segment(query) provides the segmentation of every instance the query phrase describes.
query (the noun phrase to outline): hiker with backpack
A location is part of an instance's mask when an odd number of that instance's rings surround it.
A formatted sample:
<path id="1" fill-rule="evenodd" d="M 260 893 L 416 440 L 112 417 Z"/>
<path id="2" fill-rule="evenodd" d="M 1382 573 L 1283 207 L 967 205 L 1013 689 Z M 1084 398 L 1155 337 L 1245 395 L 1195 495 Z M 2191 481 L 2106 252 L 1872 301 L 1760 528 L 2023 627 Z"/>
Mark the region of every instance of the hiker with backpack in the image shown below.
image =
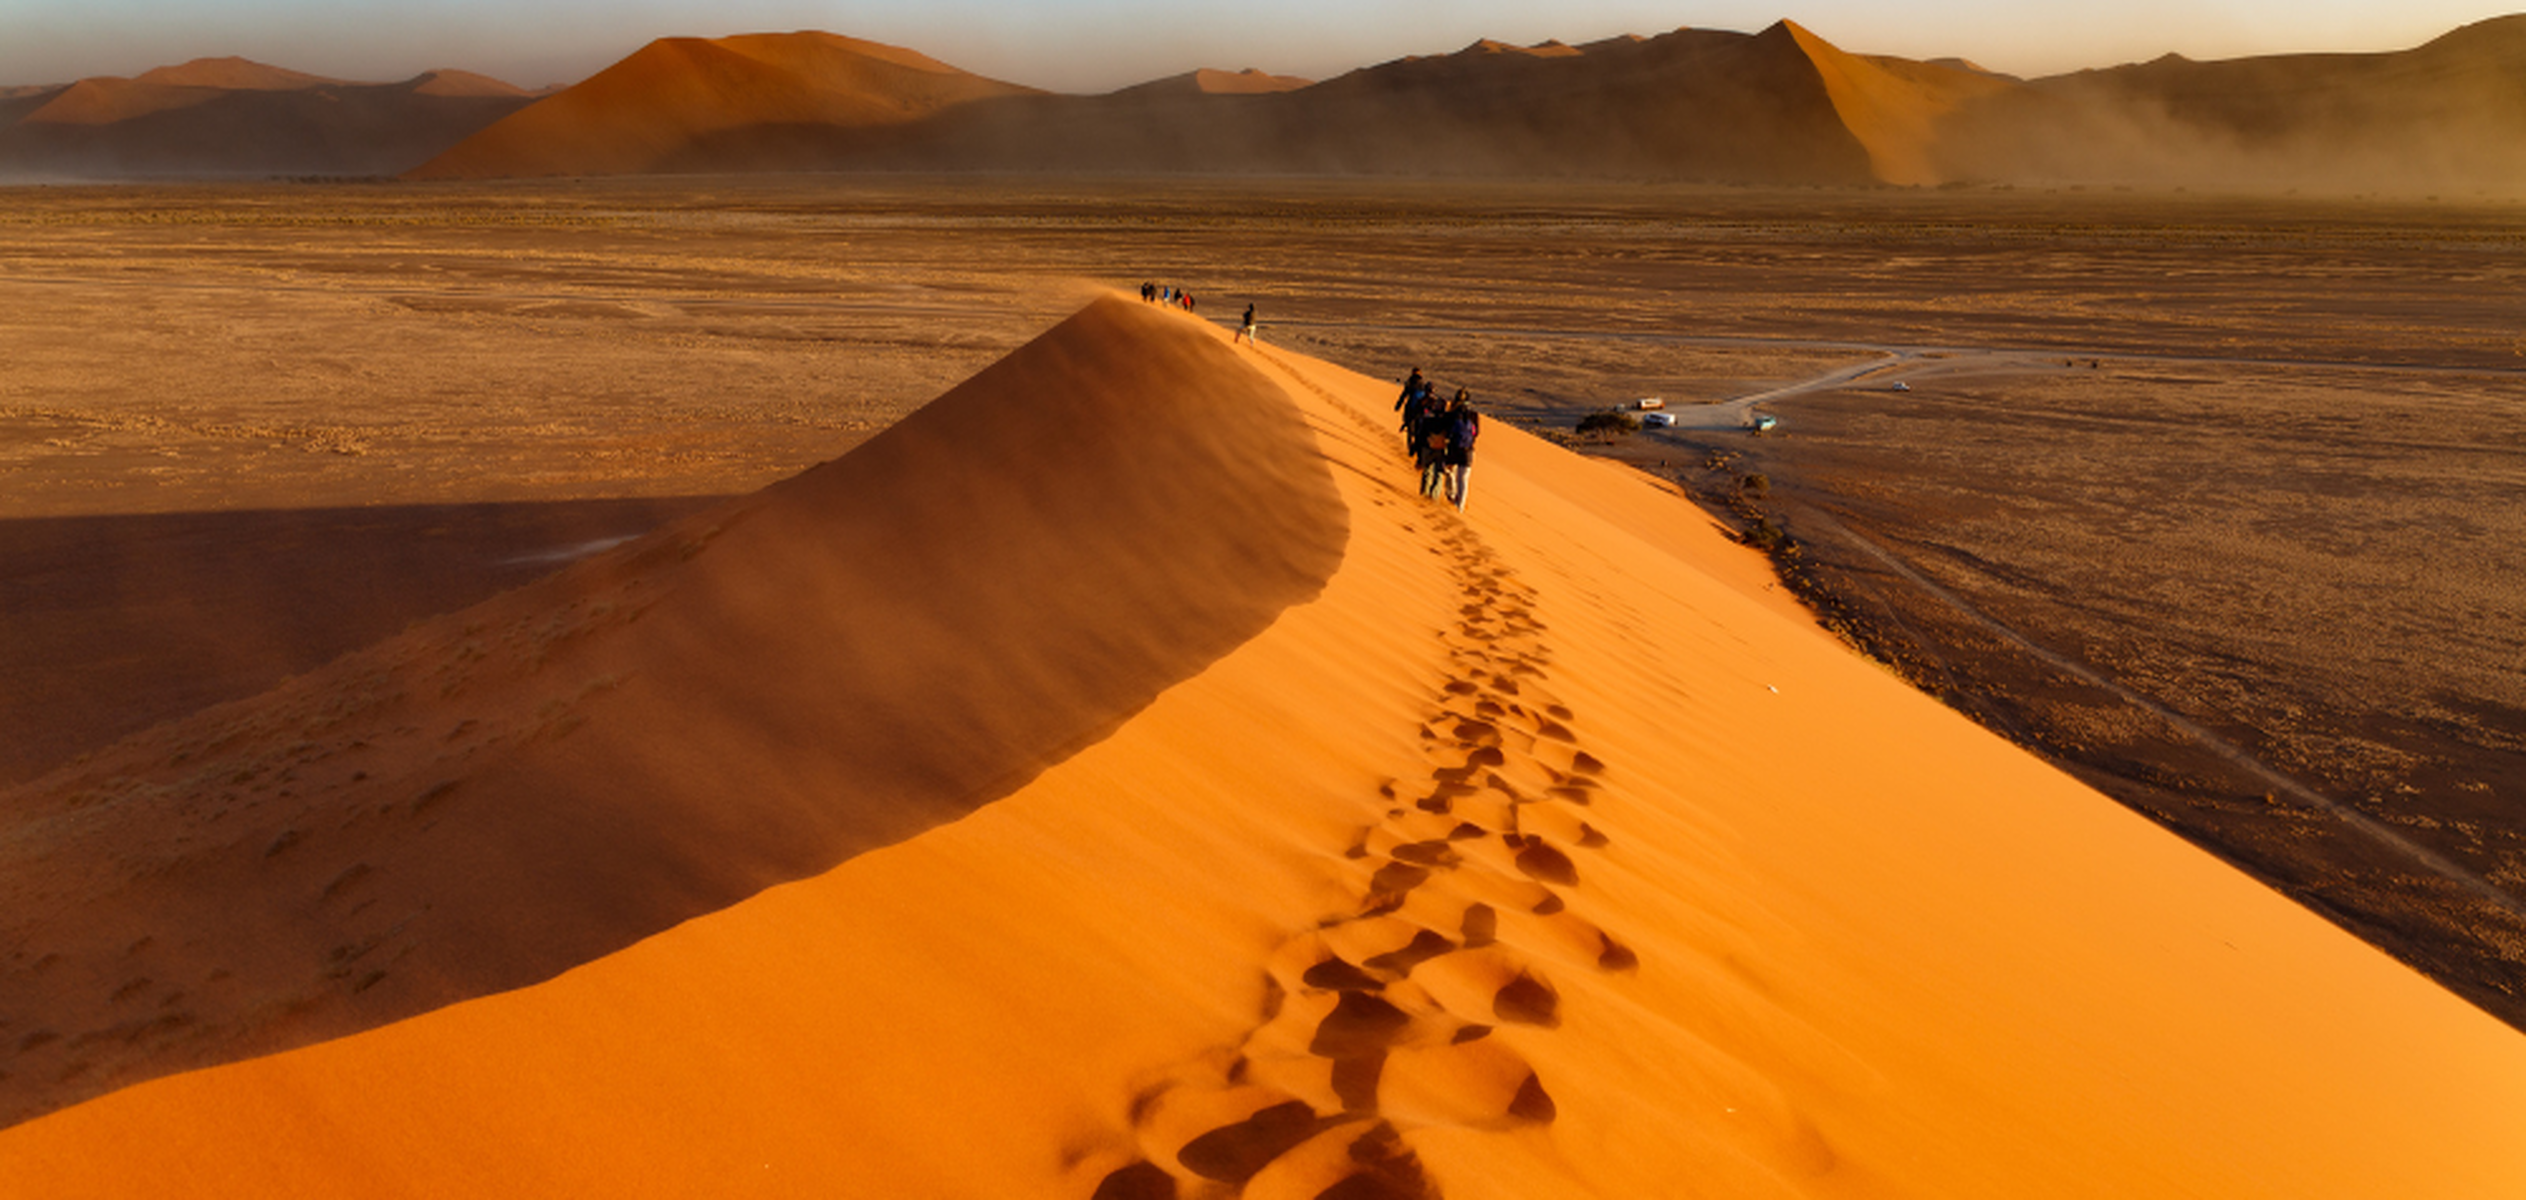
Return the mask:
<path id="1" fill-rule="evenodd" d="M 1422 441 L 1422 423 L 1430 414 L 1424 411 L 1424 406 L 1434 394 L 1432 387 L 1417 367 L 1413 367 L 1393 407 L 1400 415 L 1399 427 L 1402 432 L 1407 452 L 1418 459 Z"/>
<path id="2" fill-rule="evenodd" d="M 1472 454 L 1480 429 L 1480 416 L 1471 406 L 1469 393 L 1460 387 L 1433 424 L 1444 434 L 1444 448 L 1441 455 L 1447 497 L 1460 513 L 1467 503 Z"/>

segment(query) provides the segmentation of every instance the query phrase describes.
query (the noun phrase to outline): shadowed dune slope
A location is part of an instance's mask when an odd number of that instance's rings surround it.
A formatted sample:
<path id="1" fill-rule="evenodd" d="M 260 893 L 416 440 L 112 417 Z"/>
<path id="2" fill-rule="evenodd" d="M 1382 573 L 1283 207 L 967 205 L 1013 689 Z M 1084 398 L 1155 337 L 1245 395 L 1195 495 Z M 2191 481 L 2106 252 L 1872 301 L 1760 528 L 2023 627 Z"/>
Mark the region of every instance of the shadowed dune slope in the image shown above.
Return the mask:
<path id="1" fill-rule="evenodd" d="M 0 796 L 1 1120 L 13 1121 L 153 1075 L 336 1036 L 490 992 L 531 984 L 691 918 L 965 814 L 1092 740 L 1316 591 L 1343 554 L 1345 519 L 1325 465 L 1283 394 L 1184 319 L 1103 300 L 835 462 L 294 679 L 272 692 L 153 729 Z"/>
<path id="2" fill-rule="evenodd" d="M 2412 190 L 2451 185 L 2526 187 L 2526 14 L 2470 24 L 2414 49 L 2390 53 L 2282 55 L 2200 62 L 2170 54 L 2154 61 L 2036 80 L 2021 91 L 1976 98 L 1945 122 L 1936 156 L 1948 175 L 1987 178 L 2101 179 L 2235 185 L 2302 185 L 2345 190 Z"/>
<path id="3" fill-rule="evenodd" d="M 1031 90 L 963 72 L 912 51 L 825 33 L 803 32 L 707 39 L 661 38 L 598 74 L 513 114 L 409 173 L 419 179 L 639 173 L 659 169 L 700 136 L 758 126 L 846 128 L 901 122 L 984 97 L 1023 94 Z"/>
<path id="4" fill-rule="evenodd" d="M 1307 522 L 1317 493 L 1296 458 L 1327 467 L 1348 540 L 1321 589 L 1091 743 L 971 815 L 692 920 L 545 982 L 299 1050 L 149 1082 L 0 1132 L 0 1195 L 224 1197 L 665 1196 L 1241 1197 L 1247 1200 L 1535 1200 L 1547 1197 L 2465 1200 L 2526 1195 L 2526 1037 L 1926 697 L 1780 608 L 1757 559 L 1670 491 L 1496 424 L 1482 434 L 1467 515 L 1422 501 L 1393 431 L 1393 386 L 1156 311 L 1088 313 L 1149 369 L 1116 408 L 1171 429 L 1181 402 L 1205 425 L 1245 406 L 1301 418 L 1302 453 L 1279 422 L 1222 430 L 1235 452 L 1184 461 L 1176 501 L 1214 506 L 1192 524 Z M 1107 536 L 1074 517 L 1012 533 L 1097 573 L 1099 598 L 1127 604 L 1148 573 L 1192 583 L 1224 568 L 1188 529 L 1153 543 L 1144 517 Z M 881 682 L 926 705 L 930 674 L 1015 655 L 992 687 L 1031 686 L 1062 632 L 1006 611 L 1005 641 L 918 640 Z M 798 681 L 748 653 L 745 686 L 659 669 L 660 686 L 713 688 L 672 743 L 715 742 L 727 705 L 805 710 Z M 643 765 L 600 773 L 622 823 L 691 817 L 646 798 L 684 788 L 650 748 L 601 743 Z M 735 582 L 687 614 L 662 599 L 641 619 L 720 646 L 761 626 Z M 143 1022 L 199 977 L 123 966 L 152 980 L 89 1001 Z M 711 792 L 756 824 L 771 776 L 753 740 Z M 915 554 L 905 591 L 943 597 L 964 553 L 1007 571 L 997 543 Z M 807 546 L 771 525 L 776 496 L 694 559 Z M 1131 474 L 1030 425 L 1029 453 Z M 1217 473 L 1273 470 L 1229 515 Z M 1286 390 L 1216 396 L 1209 380 L 1259 378 Z M 897 732 L 978 753 L 959 726 Z M 814 772 L 814 740 L 777 748 L 788 771 Z M 749 837 L 692 836 L 715 853 L 760 851 Z M 457 791 L 436 839 L 488 796 Z M 561 754 L 613 719 L 599 699 Z M 1046 475 L 1027 477 L 1028 501 L 1064 503 Z M 571 834 L 602 849 L 628 836 L 610 827 Z"/>

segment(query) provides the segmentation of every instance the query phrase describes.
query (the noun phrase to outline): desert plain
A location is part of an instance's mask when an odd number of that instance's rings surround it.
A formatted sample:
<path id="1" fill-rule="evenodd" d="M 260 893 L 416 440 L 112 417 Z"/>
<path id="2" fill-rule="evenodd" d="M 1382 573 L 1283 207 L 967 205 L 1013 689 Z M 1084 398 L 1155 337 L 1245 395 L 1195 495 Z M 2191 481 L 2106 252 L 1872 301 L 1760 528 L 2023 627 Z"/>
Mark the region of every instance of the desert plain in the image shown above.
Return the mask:
<path id="1" fill-rule="evenodd" d="M 728 1175 L 757 1140 L 823 1172 L 957 1194 L 1679 1194 L 1781 1195 L 2366 1194 L 2389 1179 L 2450 1197 L 2518 1183 L 2526 889 L 2526 589 L 2522 589 L 2526 206 L 2499 197 L 2237 197 L 2166 190 L 1741 188 L 1611 183 L 793 176 L 620 181 L 17 188 L 0 220 L 0 782 L 20 827 L 1 1021 L 0 1179 L 136 1188 L 157 1168 L 314 1194 L 415 1152 L 414 1194 L 445 1194 L 526 1157 L 547 1194 L 599 1194 L 618 1170 L 737 1195 L 814 1189 Z M 715 619 L 829 667 L 759 580 L 666 588 L 673 561 L 798 567 L 819 597 L 870 562 L 901 574 L 869 628 L 926 653 L 1004 653 L 1077 724 L 1002 712 L 964 666 L 853 650 L 879 689 L 766 682 L 772 653 L 707 666 Z M 970 708 L 990 735 L 889 775 L 781 762 L 716 726 L 674 751 L 676 679 L 787 715 L 839 703 L 870 742 Z M 694 819 L 723 768 L 753 788 L 882 794 L 870 827 L 709 818 L 574 868 L 576 832 L 514 811 L 570 779 L 573 820 Z M 1395 380 L 1416 365 L 1491 416 L 1463 520 L 1409 496 L 1386 424 Z M 174 934 L 200 880 L 271 870 L 276 950 L 248 917 Z M 1678 427 L 1584 438 L 1579 418 L 1651 396 Z M 533 850 L 473 858 L 379 826 L 489 830 Z M 85 864 L 72 825 L 167 835 Z M 219 802 L 185 762 L 259 744 Z M 1190 289 L 1193 319 L 1115 298 L 1148 280 Z M 919 496 L 923 523 L 889 537 L 876 478 Z M 1693 495 L 1739 536 L 1787 547 L 1787 581 L 1684 501 Z M 664 901 L 617 886 L 662 861 L 690 867 Z M 961 1160 L 938 1139 L 952 1112 L 994 1147 Z M 1922 690 L 2078 777 L 1971 730 Z M 2354 1093 L 2387 1097 L 2392 1119 L 2329 1109 Z M 1222 348 L 1248 302 L 1263 346 Z M 121 915 L 82 931 L 65 895 Z"/>

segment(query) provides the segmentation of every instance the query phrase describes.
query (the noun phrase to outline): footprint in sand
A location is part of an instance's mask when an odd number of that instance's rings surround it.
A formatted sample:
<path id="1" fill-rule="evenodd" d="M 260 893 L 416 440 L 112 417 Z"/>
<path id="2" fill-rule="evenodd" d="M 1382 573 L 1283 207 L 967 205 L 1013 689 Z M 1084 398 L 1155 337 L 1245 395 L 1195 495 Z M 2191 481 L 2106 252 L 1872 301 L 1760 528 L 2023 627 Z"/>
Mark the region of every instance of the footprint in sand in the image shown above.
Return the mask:
<path id="1" fill-rule="evenodd" d="M 1638 969 L 1639 958 L 1610 934 L 1571 912 L 1563 892 L 1581 885 L 1578 852 L 1604 848 L 1611 840 L 1578 814 L 1603 792 L 1606 764 L 1581 747 L 1575 712 L 1545 689 L 1551 657 L 1533 595 L 1461 521 L 1444 520 L 1437 547 L 1462 593 L 1455 624 L 1438 634 L 1452 669 L 1418 730 L 1427 758 L 1420 772 L 1388 780 L 1377 789 L 1381 815 L 1340 852 L 1357 873 L 1356 905 L 1292 937 L 1269 957 L 1261 1022 L 1239 1042 L 1144 1092 L 1129 1108 L 1136 1157 L 1100 1177 L 1095 1200 L 1222 1196 L 1327 1200 L 1434 1200 L 1438 1193 L 1406 1140 L 1416 1128 L 1507 1129 L 1553 1121 L 1559 1112 L 1541 1077 L 1499 1030 L 1553 1031 L 1566 1021 L 1559 989 L 1538 960 L 1614 973 Z"/>

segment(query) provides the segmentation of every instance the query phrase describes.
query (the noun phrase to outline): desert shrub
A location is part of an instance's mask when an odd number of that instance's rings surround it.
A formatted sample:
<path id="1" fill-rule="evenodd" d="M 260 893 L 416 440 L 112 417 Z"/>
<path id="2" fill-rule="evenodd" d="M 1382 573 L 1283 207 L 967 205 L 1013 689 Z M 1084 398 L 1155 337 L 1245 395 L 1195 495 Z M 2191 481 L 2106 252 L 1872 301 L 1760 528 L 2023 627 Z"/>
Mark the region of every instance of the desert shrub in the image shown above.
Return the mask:
<path id="1" fill-rule="evenodd" d="M 1769 485 L 1768 477 L 1758 472 L 1741 477 L 1738 482 L 1740 492 L 1755 496 L 1768 495 Z"/>
<path id="2" fill-rule="evenodd" d="M 1582 434 L 1624 435 L 1635 432 L 1642 426 L 1639 417 L 1634 414 L 1616 410 L 1588 414 L 1578 422 L 1577 431 Z"/>
<path id="3" fill-rule="evenodd" d="M 1787 541 L 1786 534 L 1766 517 L 1757 521 L 1743 533 L 1743 543 L 1765 552 L 1775 552 L 1781 549 Z"/>

